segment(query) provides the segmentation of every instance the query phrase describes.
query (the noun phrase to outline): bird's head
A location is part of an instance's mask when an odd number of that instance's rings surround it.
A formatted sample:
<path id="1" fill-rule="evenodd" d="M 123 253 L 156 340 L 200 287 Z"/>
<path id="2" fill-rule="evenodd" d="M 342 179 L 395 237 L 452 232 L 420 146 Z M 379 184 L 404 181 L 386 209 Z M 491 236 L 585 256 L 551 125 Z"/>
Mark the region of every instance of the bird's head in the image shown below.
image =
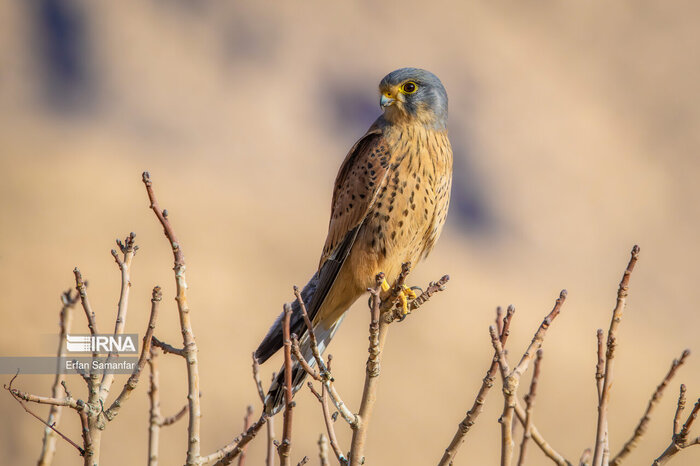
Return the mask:
<path id="1" fill-rule="evenodd" d="M 382 79 L 379 86 L 380 98 L 380 104 L 384 111 L 384 118 L 391 123 L 410 122 L 419 122 L 437 129 L 445 129 L 447 125 L 447 118 L 448 100 L 446 91 L 440 80 L 431 72 L 416 68 L 402 68 L 390 73 Z"/>

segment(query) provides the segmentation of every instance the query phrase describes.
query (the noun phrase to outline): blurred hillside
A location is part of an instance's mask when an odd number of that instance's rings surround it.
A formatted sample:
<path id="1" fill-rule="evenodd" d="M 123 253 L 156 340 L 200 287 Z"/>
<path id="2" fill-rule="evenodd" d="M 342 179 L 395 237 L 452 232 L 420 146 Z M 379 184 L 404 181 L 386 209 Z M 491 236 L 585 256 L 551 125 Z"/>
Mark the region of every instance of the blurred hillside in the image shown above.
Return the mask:
<path id="1" fill-rule="evenodd" d="M 391 331 L 368 453 L 369 465 L 435 464 L 472 401 L 492 355 L 487 329 L 497 305 L 515 304 L 517 311 L 509 344 L 511 354 L 520 354 L 562 287 L 570 291 L 565 309 L 547 337 L 535 417 L 540 432 L 573 462 L 593 443 L 595 431 L 595 329 L 608 326 L 617 285 L 633 243 L 643 247 L 619 336 L 611 419 L 611 449 L 617 451 L 636 425 L 646 401 L 674 358 L 687 346 L 695 352 L 667 392 L 640 447 L 631 456 L 628 464 L 647 464 L 668 445 L 678 383 L 687 383 L 689 400 L 700 395 L 700 361 L 697 271 L 700 225 L 700 111 L 697 3 L 591 2 L 553 4 L 513 2 L 385 2 L 381 3 L 164 1 L 0 0 L 0 271 L 1 355 L 38 355 L 37 341 L 57 331 L 60 292 L 72 286 L 72 267 L 79 266 L 88 281 L 100 329 L 113 327 L 120 277 L 110 253 L 114 239 L 135 230 L 141 248 L 134 261 L 128 332 L 144 332 L 151 286 L 163 285 L 167 303 L 173 295 L 172 258 L 141 185 L 141 171 L 150 170 L 162 206 L 168 209 L 187 256 L 190 300 L 201 360 L 203 451 L 210 452 L 240 432 L 246 403 L 259 407 L 250 374 L 250 355 L 296 284 L 303 285 L 314 270 L 325 237 L 333 178 L 347 150 L 379 114 L 377 83 L 388 71 L 404 66 L 425 67 L 440 76 L 450 96 L 450 132 L 456 158 L 453 202 L 445 232 L 436 250 L 410 278 L 422 286 L 448 272 L 452 278 L 448 291 Z M 367 311 L 361 298 L 331 346 L 339 389 L 351 406 L 358 407 L 366 354 Z M 144 384 L 105 433 L 102 453 L 103 465 L 143 464 L 146 458 L 147 400 Z M 33 464 L 40 450 L 42 427 L 7 395 L 0 397 L 0 464 Z M 457 464 L 497 464 L 501 400 L 498 386 L 490 393 L 486 408 L 457 458 Z M 305 391 L 298 396 L 293 456 L 316 458 L 316 440 L 324 425 L 316 401 Z M 163 414 L 174 412 L 185 402 L 184 366 L 178 361 L 162 358 Z M 161 433 L 162 465 L 180 464 L 185 450 L 184 422 Z M 162 309 L 156 335 L 174 343 L 180 340 L 175 305 Z M 44 395 L 50 391 L 51 376 L 23 376 L 17 386 Z M 77 464 L 74 450 L 59 442 L 56 465 Z M 62 426 L 71 437 L 79 439 L 79 425 L 73 413 L 64 413 Z M 674 464 L 697 464 L 699 448 L 683 452 Z M 249 449 L 252 463 L 265 456 L 259 440 Z M 264 365 L 264 380 L 282 364 L 279 357 Z M 548 464 L 540 452 L 530 446 L 530 464 Z M 70 380 L 74 395 L 85 390 L 80 379 Z M 74 330 L 88 331 L 79 313 Z M 349 434 L 339 425 L 341 441 L 349 445 Z"/>

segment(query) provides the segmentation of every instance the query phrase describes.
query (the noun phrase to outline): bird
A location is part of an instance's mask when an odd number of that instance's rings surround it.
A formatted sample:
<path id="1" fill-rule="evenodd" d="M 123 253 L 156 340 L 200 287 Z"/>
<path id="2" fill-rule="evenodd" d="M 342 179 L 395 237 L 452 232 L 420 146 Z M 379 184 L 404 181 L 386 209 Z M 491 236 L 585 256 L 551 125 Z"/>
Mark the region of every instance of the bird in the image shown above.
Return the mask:
<path id="1" fill-rule="evenodd" d="M 382 113 L 350 150 L 341 165 L 334 183 L 328 232 L 317 270 L 300 293 L 312 324 L 320 353 L 326 349 L 351 305 L 375 284 L 377 273 L 384 272 L 383 291 L 387 292 L 398 277 L 403 263 L 410 263 L 411 268 L 431 252 L 443 229 L 449 205 L 452 179 L 452 151 L 447 129 L 448 99 L 444 86 L 434 73 L 418 68 L 400 68 L 386 75 L 379 83 L 379 101 Z M 253 355 L 262 364 L 283 346 L 282 329 L 285 315 L 282 311 Z M 293 302 L 289 331 L 298 335 L 302 355 L 312 367 L 315 363 L 299 302 Z M 266 414 L 274 415 L 284 407 L 284 365 L 272 383 L 264 401 Z M 292 369 L 293 393 L 300 389 L 307 373 L 296 361 Z M 408 300 L 417 297 L 411 288 L 405 286 L 399 297 L 404 315 L 408 312 Z"/>

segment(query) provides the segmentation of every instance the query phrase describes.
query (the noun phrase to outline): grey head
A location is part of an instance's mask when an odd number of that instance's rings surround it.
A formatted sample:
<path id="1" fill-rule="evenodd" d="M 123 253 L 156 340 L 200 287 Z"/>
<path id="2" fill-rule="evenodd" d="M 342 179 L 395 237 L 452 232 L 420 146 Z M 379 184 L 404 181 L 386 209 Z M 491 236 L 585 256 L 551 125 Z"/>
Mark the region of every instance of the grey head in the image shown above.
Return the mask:
<path id="1" fill-rule="evenodd" d="M 390 73 L 383 78 L 379 85 L 380 97 L 380 105 L 384 110 L 384 119 L 391 123 L 419 122 L 435 129 L 443 129 L 447 128 L 448 99 L 446 91 L 440 80 L 431 72 L 417 68 L 401 68 Z"/>

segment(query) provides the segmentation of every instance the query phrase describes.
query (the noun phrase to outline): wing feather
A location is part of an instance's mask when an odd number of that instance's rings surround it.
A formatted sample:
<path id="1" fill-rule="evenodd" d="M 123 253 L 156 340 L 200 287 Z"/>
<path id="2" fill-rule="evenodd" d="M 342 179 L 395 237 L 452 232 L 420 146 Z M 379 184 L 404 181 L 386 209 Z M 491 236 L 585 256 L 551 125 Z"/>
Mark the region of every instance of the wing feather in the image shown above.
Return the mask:
<path id="1" fill-rule="evenodd" d="M 335 182 L 328 233 L 319 265 L 319 283 L 310 304 L 309 317 L 314 319 L 335 281 L 353 246 L 358 233 L 365 219 L 371 210 L 381 189 L 385 186 L 390 166 L 389 151 L 379 128 L 374 125 L 352 148 L 342 164 Z"/>

